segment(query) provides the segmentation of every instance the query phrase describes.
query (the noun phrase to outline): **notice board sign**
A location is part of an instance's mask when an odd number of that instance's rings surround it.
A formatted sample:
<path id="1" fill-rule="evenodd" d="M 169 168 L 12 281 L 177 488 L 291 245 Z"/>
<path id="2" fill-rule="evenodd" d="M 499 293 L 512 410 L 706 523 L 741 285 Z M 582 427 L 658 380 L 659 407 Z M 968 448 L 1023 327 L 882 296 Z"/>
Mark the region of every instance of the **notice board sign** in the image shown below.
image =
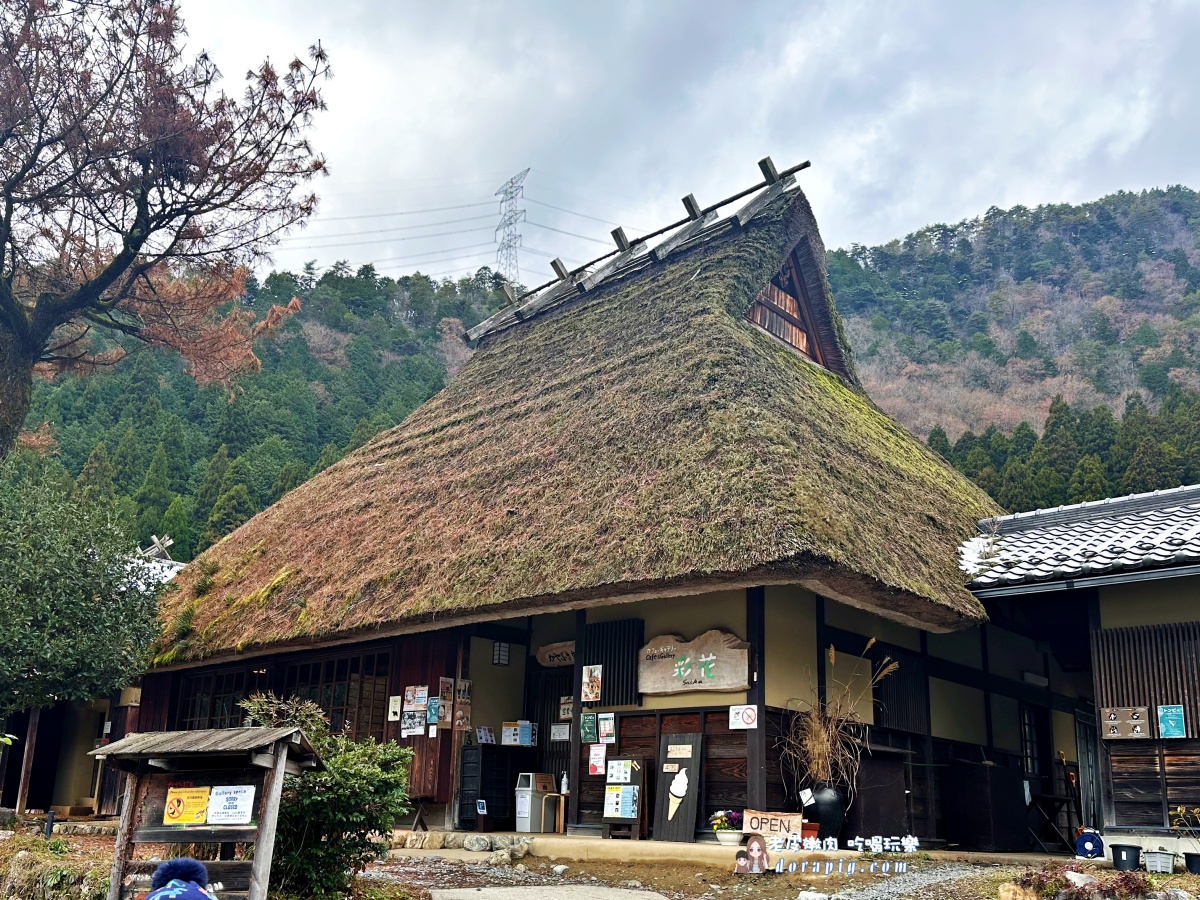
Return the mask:
<path id="1" fill-rule="evenodd" d="M 1186 738 L 1186 731 L 1183 705 L 1158 705 L 1157 714 L 1159 733 L 1160 738 L 1167 739 Z"/>
<path id="2" fill-rule="evenodd" d="M 624 757 L 614 757 L 607 760 L 606 769 L 606 781 L 602 822 L 606 824 L 627 824 L 639 822 L 641 813 L 642 791 L 644 771 L 643 762 L 640 758 Z"/>
<path id="3" fill-rule="evenodd" d="M 1101 708 L 1101 734 L 1104 739 L 1148 739 L 1152 736 L 1148 707 Z"/>
<path id="4" fill-rule="evenodd" d="M 653 836 L 655 840 L 694 842 L 703 762 L 702 746 L 703 736 L 699 734 L 668 734 L 662 736 L 656 764 L 658 768 Z"/>

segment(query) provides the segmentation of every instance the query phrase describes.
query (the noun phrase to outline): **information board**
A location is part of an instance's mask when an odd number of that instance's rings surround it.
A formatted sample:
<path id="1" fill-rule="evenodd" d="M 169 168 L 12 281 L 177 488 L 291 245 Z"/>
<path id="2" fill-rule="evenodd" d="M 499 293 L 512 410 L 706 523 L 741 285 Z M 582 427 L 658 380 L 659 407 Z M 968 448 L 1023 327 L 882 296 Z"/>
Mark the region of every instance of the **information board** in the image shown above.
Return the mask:
<path id="1" fill-rule="evenodd" d="M 603 824 L 629 824 L 638 822 L 641 812 L 641 794 L 644 772 L 641 758 L 623 757 L 614 757 L 607 760 L 606 769 L 606 781 L 602 819 Z"/>
<path id="2" fill-rule="evenodd" d="M 1165 739 L 1177 739 L 1186 737 L 1184 710 L 1183 705 L 1158 705 L 1157 710 L 1159 737 Z"/>
<path id="3" fill-rule="evenodd" d="M 1147 739 L 1151 737 L 1151 730 L 1148 707 L 1134 707 L 1130 708 L 1101 708 L 1100 735 L 1105 739 Z"/>

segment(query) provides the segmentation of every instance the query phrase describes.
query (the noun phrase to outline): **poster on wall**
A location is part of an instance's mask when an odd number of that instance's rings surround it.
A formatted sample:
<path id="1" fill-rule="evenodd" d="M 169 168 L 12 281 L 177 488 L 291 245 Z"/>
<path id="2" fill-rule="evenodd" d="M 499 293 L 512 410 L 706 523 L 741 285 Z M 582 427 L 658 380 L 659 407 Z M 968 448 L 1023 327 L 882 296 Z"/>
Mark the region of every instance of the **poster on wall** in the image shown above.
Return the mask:
<path id="1" fill-rule="evenodd" d="M 164 808 L 162 825 L 204 825 L 206 820 L 210 791 L 210 787 L 168 787 Z"/>
<path id="2" fill-rule="evenodd" d="M 581 702 L 585 703 L 594 702 L 600 702 L 602 681 L 602 665 L 597 665 L 583 667 L 581 690 Z"/>
<path id="3" fill-rule="evenodd" d="M 426 723 L 437 725 L 439 719 L 440 697 L 430 697 L 428 703 L 426 714 Z"/>
<path id="4" fill-rule="evenodd" d="M 459 679 L 456 684 L 456 701 L 462 703 L 472 703 L 472 682 L 468 680 Z"/>
<path id="5" fill-rule="evenodd" d="M 387 720 L 390 722 L 400 722 L 403 705 L 403 697 L 398 695 L 389 697 L 388 712 Z"/>
<path id="6" fill-rule="evenodd" d="M 252 823 L 255 785 L 235 785 L 233 786 L 215 786 L 211 788 L 208 804 L 206 825 L 244 825 Z"/>
<path id="7" fill-rule="evenodd" d="M 570 696 L 560 696 L 558 717 L 559 721 L 570 721 L 573 717 L 573 712 L 574 698 Z"/>
<path id="8" fill-rule="evenodd" d="M 606 763 L 607 745 L 598 743 L 590 745 L 589 752 L 589 769 L 588 774 L 591 776 L 604 776 L 606 773 Z"/>
<path id="9" fill-rule="evenodd" d="M 580 724 L 581 740 L 582 743 L 591 744 L 598 742 L 598 735 L 597 714 L 585 712 L 581 714 Z"/>
<path id="10" fill-rule="evenodd" d="M 731 730 L 752 730 L 758 728 L 758 709 L 756 705 L 732 705 L 729 709 L 729 718 L 728 725 Z"/>
<path id="11" fill-rule="evenodd" d="M 570 741 L 570 723 L 563 723 L 561 724 L 552 724 L 550 731 L 550 740 L 553 742 L 565 742 Z"/>
<path id="12" fill-rule="evenodd" d="M 1186 738 L 1186 731 L 1184 713 L 1184 707 L 1180 705 L 1158 705 L 1157 710 L 1158 725 L 1160 738 L 1167 739 Z"/>
<path id="13" fill-rule="evenodd" d="M 1101 708 L 1101 736 L 1105 739 L 1146 739 L 1151 737 L 1148 707 L 1135 707 L 1131 708 Z"/>
<path id="14" fill-rule="evenodd" d="M 626 784 L 630 783 L 633 768 L 633 761 L 630 759 L 614 759 L 607 762 L 607 766 L 606 781 L 611 784 Z"/>
<path id="15" fill-rule="evenodd" d="M 453 727 L 455 731 L 467 732 L 471 732 L 471 703 L 455 703 L 454 712 L 454 722 Z"/>
<path id="16" fill-rule="evenodd" d="M 455 700 L 455 683 L 453 678 L 441 677 L 439 681 L 439 724 L 447 724 L 451 722 L 453 708 Z"/>
<path id="17" fill-rule="evenodd" d="M 402 713 L 401 726 L 401 737 L 405 738 L 424 735 L 425 731 L 425 727 L 426 723 L 425 718 L 426 714 L 424 710 L 407 710 Z"/>
<path id="18" fill-rule="evenodd" d="M 531 721 L 521 720 L 517 723 L 518 727 L 517 742 L 520 746 L 533 746 L 535 743 L 533 737 L 533 725 Z"/>
<path id="19" fill-rule="evenodd" d="M 600 713 L 598 716 L 598 723 L 599 741 L 604 744 L 616 744 L 615 713 Z"/>
<path id="20" fill-rule="evenodd" d="M 480 744 L 495 744 L 496 742 L 493 730 L 490 726 L 480 726 L 476 728 L 477 739 Z"/>

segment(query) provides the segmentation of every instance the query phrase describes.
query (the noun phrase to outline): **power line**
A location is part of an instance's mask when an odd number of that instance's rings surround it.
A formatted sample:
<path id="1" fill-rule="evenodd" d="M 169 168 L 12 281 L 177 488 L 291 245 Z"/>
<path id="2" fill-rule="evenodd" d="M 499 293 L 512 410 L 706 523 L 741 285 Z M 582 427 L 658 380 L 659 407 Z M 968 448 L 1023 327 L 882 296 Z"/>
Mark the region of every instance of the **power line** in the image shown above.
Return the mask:
<path id="1" fill-rule="evenodd" d="M 607 246 L 611 244 L 611 241 L 600 240 L 589 236 L 563 230 L 531 221 L 530 220 L 527 224 L 550 231 L 578 238 Z"/>
<path id="2" fill-rule="evenodd" d="M 492 241 L 489 241 L 480 243 L 433 251 L 406 256 L 381 258 L 376 260 L 372 260 L 370 263 L 412 260 L 422 260 L 426 257 L 435 254 L 444 254 L 467 250 L 475 249 L 483 247 L 494 248 L 496 242 Z M 493 250 L 487 250 L 488 254 Z"/>
<path id="3" fill-rule="evenodd" d="M 416 225 L 404 226 L 356 232 L 346 232 L 318 235 L 296 235 L 283 238 L 283 240 L 292 240 L 307 237 L 314 239 L 322 239 L 339 237 L 389 233 L 401 231 L 406 231 L 439 226 L 491 219 L 492 215 L 484 215 L 459 218 L 451 220 L 444 220 Z"/>
<path id="4" fill-rule="evenodd" d="M 490 201 L 451 206 L 373 214 L 348 216 L 318 217 L 317 221 L 336 221 L 353 220 L 411 215 L 433 212 L 447 211 L 496 205 L 496 201 Z"/>
<path id="5" fill-rule="evenodd" d="M 582 218 L 608 225 L 616 226 L 620 227 L 621 223 L 611 221 L 558 206 L 531 198 L 525 198 L 527 202 L 552 209 Z M 629 226 L 630 230 L 635 231 L 644 231 L 645 229 Z"/>
<path id="6" fill-rule="evenodd" d="M 424 240 L 437 237 L 466 234 L 481 231 L 491 230 L 491 226 L 481 226 L 476 228 L 450 231 L 430 234 L 376 239 L 359 242 L 346 242 L 331 244 L 281 248 L 291 251 L 333 249 L 331 248 L 362 246 L 372 244 L 388 243 L 401 241 Z"/>

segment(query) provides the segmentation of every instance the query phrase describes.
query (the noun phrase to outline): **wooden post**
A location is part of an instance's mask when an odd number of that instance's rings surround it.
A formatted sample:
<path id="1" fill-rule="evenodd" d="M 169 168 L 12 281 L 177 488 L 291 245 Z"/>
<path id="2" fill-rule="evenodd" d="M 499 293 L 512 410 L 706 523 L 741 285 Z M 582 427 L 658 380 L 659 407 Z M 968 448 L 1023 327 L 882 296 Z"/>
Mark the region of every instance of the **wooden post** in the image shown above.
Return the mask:
<path id="1" fill-rule="evenodd" d="M 263 791 L 263 802 L 258 832 L 255 843 L 248 895 L 248 900 L 266 900 L 272 860 L 277 820 L 288 755 L 287 738 L 276 742 L 274 747 L 275 763 L 266 776 Z"/>
<path id="2" fill-rule="evenodd" d="M 121 811 L 116 839 L 107 900 L 121 900 L 122 886 L 125 865 L 130 852 L 134 812 L 138 805 L 137 800 L 139 777 L 133 773 L 126 773 L 124 780 L 124 800 Z"/>
<path id="3" fill-rule="evenodd" d="M 587 609 L 576 610 L 575 639 L 575 650 L 572 693 L 573 697 L 570 748 L 570 757 L 568 763 L 569 795 L 568 826 L 579 824 L 580 789 L 581 768 L 580 759 L 582 748 L 580 729 L 582 709 L 581 685 L 584 661 L 584 639 L 587 626 Z"/>
<path id="4" fill-rule="evenodd" d="M 746 590 L 746 618 L 747 640 L 750 644 L 750 686 L 746 695 L 746 703 L 755 705 L 757 715 L 757 727 L 745 731 L 747 743 L 747 799 L 750 809 L 767 810 L 766 734 L 767 724 L 765 713 L 765 587 L 753 587 Z"/>
<path id="5" fill-rule="evenodd" d="M 25 745 L 23 749 L 22 763 L 15 810 L 18 816 L 24 815 L 26 811 L 39 723 L 41 711 L 41 707 L 35 707 L 30 712 Z"/>

